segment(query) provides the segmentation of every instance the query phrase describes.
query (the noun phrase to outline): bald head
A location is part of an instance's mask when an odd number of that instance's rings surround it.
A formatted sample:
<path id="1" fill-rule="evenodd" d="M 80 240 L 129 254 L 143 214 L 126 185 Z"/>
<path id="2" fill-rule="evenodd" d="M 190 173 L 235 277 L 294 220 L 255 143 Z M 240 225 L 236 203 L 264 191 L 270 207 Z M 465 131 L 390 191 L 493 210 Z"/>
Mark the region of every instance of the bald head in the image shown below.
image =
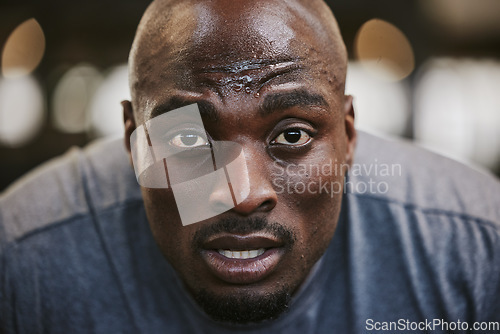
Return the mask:
<path id="1" fill-rule="evenodd" d="M 326 4 L 321 0 L 305 1 L 296 0 L 284 1 L 268 0 L 246 1 L 216 0 L 212 1 L 156 0 L 148 8 L 141 21 L 130 53 L 129 64 L 131 92 L 134 110 L 138 111 L 146 109 L 150 98 L 143 93 L 163 87 L 161 94 L 165 94 L 176 85 L 184 87 L 195 87 L 203 84 L 195 74 L 201 72 L 213 73 L 212 77 L 217 77 L 216 73 L 242 73 L 248 70 L 264 69 L 269 66 L 285 66 L 293 63 L 309 70 L 311 76 L 325 75 L 335 89 L 343 94 L 347 62 L 346 51 L 335 18 Z M 220 79 L 219 85 L 222 94 L 224 89 L 223 85 L 232 79 Z"/>

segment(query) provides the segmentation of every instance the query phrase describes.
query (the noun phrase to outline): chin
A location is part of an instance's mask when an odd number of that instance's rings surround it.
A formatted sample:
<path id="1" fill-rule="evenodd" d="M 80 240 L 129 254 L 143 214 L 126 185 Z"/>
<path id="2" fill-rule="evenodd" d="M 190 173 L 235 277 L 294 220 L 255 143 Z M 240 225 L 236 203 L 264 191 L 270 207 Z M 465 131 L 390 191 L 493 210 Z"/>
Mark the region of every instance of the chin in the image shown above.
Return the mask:
<path id="1" fill-rule="evenodd" d="M 205 289 L 200 290 L 193 294 L 194 299 L 198 304 L 213 320 L 226 323 L 241 324 L 258 323 L 278 318 L 281 314 L 285 313 L 288 309 L 292 294 L 289 286 L 281 286 L 272 292 L 264 291 L 257 291 L 242 288 L 240 292 L 223 294 L 225 295 L 216 294 Z"/>

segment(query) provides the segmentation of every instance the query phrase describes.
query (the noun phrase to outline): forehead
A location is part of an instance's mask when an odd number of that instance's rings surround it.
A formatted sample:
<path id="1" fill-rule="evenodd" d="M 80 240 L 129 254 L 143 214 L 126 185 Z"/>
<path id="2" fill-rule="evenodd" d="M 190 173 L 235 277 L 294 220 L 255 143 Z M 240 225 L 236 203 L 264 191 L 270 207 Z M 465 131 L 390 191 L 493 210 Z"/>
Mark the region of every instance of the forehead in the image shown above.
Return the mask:
<path id="1" fill-rule="evenodd" d="M 315 27 L 310 13 L 295 2 L 291 5 L 286 1 L 205 1 L 195 5 L 173 8 L 170 16 L 165 18 L 163 22 L 152 25 L 148 43 L 144 45 L 136 57 L 135 65 L 136 81 L 132 88 L 137 90 L 136 98 L 144 111 L 145 103 L 157 104 L 151 101 L 165 101 L 171 99 L 175 92 L 190 90 L 201 95 L 203 90 L 211 89 L 223 97 L 235 87 L 247 88 L 258 93 L 262 87 L 269 83 L 280 84 L 309 81 L 309 83 L 323 74 L 335 80 L 335 73 L 327 73 L 333 60 L 327 61 L 320 53 L 325 33 L 314 32 Z"/>
<path id="2" fill-rule="evenodd" d="M 191 5 L 178 4 L 169 9 L 167 14 L 150 14 L 141 30 L 132 60 L 144 69 L 148 66 L 168 65 L 172 71 L 181 67 L 191 68 L 217 65 L 224 67 L 230 66 L 232 62 L 240 62 L 246 59 L 282 60 L 308 56 L 307 52 L 316 47 L 316 40 L 302 17 L 307 11 L 298 11 L 297 6 L 286 5 L 286 1 L 273 2 L 267 1 L 206 1 Z"/>
<path id="3" fill-rule="evenodd" d="M 197 17 L 189 47 L 192 54 L 199 61 L 216 61 L 227 62 L 240 60 L 244 58 L 265 58 L 269 59 L 289 57 L 296 53 L 291 44 L 297 37 L 298 27 L 292 27 L 293 22 L 297 20 L 284 1 L 277 2 L 249 1 L 233 1 L 229 3 L 224 2 L 202 3 L 193 8 Z"/>

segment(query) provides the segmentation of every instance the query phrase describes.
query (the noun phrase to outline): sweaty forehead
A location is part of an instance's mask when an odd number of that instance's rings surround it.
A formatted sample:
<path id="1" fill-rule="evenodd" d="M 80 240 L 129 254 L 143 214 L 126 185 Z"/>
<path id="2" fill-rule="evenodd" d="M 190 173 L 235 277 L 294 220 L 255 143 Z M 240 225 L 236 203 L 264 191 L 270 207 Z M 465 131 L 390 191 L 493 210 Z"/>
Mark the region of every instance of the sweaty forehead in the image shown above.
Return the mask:
<path id="1" fill-rule="evenodd" d="M 130 56 L 130 73 L 132 96 L 136 101 L 138 91 L 143 91 L 152 86 L 174 81 L 185 86 L 193 86 L 193 72 L 208 72 L 237 73 L 270 65 L 294 62 L 302 62 L 307 66 L 328 67 L 340 78 L 345 77 L 345 49 L 333 15 L 322 1 L 314 1 L 261 0 L 245 1 L 223 0 L 199 1 L 180 1 L 158 0 L 149 7 L 140 24 Z"/>

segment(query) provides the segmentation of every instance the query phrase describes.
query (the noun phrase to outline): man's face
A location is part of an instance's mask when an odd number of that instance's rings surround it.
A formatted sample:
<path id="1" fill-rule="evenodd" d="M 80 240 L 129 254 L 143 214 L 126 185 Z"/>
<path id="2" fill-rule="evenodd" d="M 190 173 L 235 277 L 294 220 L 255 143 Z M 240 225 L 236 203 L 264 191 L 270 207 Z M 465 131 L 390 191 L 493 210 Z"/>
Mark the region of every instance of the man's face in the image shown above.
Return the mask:
<path id="1" fill-rule="evenodd" d="M 140 114 L 141 122 L 184 105 L 198 103 L 209 141 L 230 141 L 241 145 L 246 160 L 250 189 L 248 197 L 236 207 L 218 216 L 187 226 L 182 225 L 171 189 L 142 189 L 147 216 L 155 239 L 164 255 L 173 266 L 196 301 L 215 319 L 234 322 L 253 322 L 275 317 L 284 310 L 289 299 L 305 279 L 313 266 L 325 251 L 334 233 L 340 210 L 345 163 L 350 163 L 355 137 L 352 125 L 351 100 L 343 95 L 343 73 L 335 73 L 331 60 L 322 55 L 323 47 L 306 18 L 297 17 L 294 11 L 300 8 L 257 1 L 245 4 L 217 2 L 178 8 L 179 17 L 166 25 L 173 30 L 182 21 L 182 29 L 168 35 L 169 42 L 139 56 L 135 66 L 144 70 L 139 76 L 133 113 Z M 187 127 L 172 135 L 168 145 L 191 145 L 198 140 L 198 130 Z M 220 200 L 215 191 L 206 200 L 216 206 Z M 128 137 L 133 122 L 129 119 Z"/>

